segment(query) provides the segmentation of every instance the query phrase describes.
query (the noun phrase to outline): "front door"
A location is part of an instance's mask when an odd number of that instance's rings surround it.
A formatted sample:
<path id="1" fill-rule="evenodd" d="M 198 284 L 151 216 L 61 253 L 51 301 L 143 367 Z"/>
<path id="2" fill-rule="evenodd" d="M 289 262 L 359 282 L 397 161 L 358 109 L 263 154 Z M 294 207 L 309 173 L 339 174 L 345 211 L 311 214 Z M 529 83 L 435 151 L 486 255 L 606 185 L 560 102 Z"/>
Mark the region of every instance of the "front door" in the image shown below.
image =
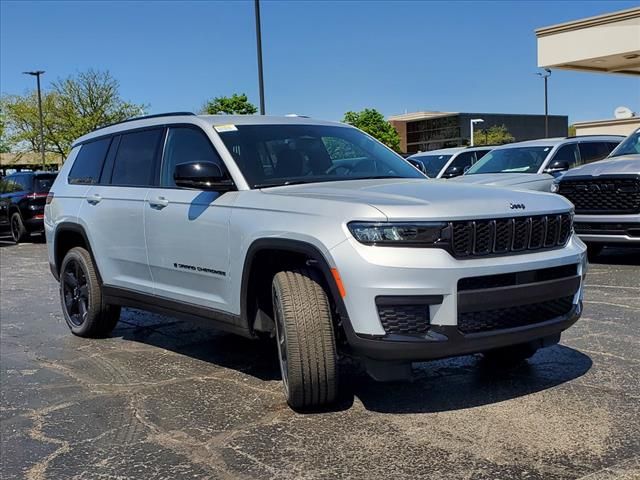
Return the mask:
<path id="1" fill-rule="evenodd" d="M 225 170 L 224 164 L 204 132 L 198 126 L 177 126 L 168 128 L 158 186 L 150 188 L 144 206 L 145 225 L 148 259 L 156 295 L 172 300 L 222 310 L 229 311 L 229 231 L 230 207 L 236 196 L 235 192 L 222 193 L 182 188 L 176 186 L 172 176 L 176 164 L 194 162 L 216 162 Z"/>

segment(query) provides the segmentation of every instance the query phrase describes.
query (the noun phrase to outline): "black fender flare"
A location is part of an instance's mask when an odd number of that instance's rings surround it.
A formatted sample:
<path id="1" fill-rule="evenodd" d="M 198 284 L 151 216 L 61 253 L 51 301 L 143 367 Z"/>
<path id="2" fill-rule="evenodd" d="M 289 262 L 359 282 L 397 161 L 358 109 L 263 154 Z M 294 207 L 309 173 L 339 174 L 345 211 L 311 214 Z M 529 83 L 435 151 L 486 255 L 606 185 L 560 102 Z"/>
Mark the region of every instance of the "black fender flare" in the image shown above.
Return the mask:
<path id="1" fill-rule="evenodd" d="M 56 280 L 59 280 L 59 272 L 63 257 L 59 259 L 57 257 L 57 251 L 60 235 L 66 232 L 72 232 L 80 235 L 83 239 L 91 258 L 100 283 L 102 285 L 102 279 L 93 251 L 90 241 L 83 226 L 76 223 L 68 222 L 61 222 L 56 227 L 54 233 L 54 244 L 53 242 L 55 260 L 56 264 L 51 266 L 52 273 L 53 273 Z"/>

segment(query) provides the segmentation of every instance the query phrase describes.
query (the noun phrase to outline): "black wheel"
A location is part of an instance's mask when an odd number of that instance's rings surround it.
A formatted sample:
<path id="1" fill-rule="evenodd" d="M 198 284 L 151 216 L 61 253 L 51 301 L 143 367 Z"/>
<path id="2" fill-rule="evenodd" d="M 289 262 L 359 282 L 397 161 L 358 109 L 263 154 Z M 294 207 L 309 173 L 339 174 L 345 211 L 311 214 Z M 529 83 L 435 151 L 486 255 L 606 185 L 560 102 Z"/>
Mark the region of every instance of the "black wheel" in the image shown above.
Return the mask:
<path id="1" fill-rule="evenodd" d="M 604 245 L 603 244 L 595 243 L 587 243 L 587 253 L 588 259 L 589 261 L 593 261 L 599 256 L 602 251 L 604 247 Z"/>
<path id="2" fill-rule="evenodd" d="M 13 241 L 17 244 L 25 240 L 28 235 L 28 233 L 24 225 L 20 212 L 15 212 L 11 215 L 10 224 L 11 233 Z"/>
<path id="3" fill-rule="evenodd" d="M 120 316 L 120 306 L 104 305 L 102 298 L 102 290 L 91 257 L 85 248 L 75 247 L 68 252 L 63 260 L 60 272 L 60 293 L 63 313 L 68 326 L 74 334 L 83 337 L 105 337 L 113 330 Z"/>
<path id="4" fill-rule="evenodd" d="M 483 353 L 486 360 L 499 366 L 508 367 L 519 365 L 534 355 L 540 347 L 530 343 L 526 343 L 524 344 L 514 345 L 491 350 Z"/>
<path id="5" fill-rule="evenodd" d="M 337 394 L 337 360 L 335 338 L 329 301 L 326 293 L 312 270 L 302 269 L 280 272 L 274 276 L 272 287 L 272 294 L 278 353 L 284 388 L 288 404 L 295 409 L 302 409 L 323 406 L 335 401 Z"/>

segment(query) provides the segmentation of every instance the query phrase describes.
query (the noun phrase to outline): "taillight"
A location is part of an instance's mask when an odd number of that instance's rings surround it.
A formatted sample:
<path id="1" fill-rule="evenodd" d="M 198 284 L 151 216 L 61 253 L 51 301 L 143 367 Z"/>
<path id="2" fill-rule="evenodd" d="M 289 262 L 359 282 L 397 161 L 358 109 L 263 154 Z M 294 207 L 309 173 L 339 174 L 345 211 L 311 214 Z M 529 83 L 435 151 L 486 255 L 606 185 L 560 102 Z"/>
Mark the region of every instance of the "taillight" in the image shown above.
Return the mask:
<path id="1" fill-rule="evenodd" d="M 34 193 L 26 195 L 26 198 L 33 200 L 39 198 L 47 197 L 49 195 L 46 193 Z"/>
<path id="2" fill-rule="evenodd" d="M 51 192 L 51 191 L 47 194 L 46 201 L 46 205 L 49 205 L 52 201 L 54 197 L 54 192 Z"/>

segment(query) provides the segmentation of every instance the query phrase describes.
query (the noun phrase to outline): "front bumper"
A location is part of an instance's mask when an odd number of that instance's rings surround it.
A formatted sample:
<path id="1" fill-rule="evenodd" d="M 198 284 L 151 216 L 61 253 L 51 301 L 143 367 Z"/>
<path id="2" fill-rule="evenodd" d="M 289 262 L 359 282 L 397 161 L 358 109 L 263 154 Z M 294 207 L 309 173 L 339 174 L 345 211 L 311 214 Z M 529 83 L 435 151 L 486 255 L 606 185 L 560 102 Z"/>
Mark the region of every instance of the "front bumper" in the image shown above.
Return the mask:
<path id="1" fill-rule="evenodd" d="M 574 220 L 576 233 L 584 242 L 595 243 L 640 245 L 640 214 L 634 214 L 630 215 L 576 215 Z"/>

